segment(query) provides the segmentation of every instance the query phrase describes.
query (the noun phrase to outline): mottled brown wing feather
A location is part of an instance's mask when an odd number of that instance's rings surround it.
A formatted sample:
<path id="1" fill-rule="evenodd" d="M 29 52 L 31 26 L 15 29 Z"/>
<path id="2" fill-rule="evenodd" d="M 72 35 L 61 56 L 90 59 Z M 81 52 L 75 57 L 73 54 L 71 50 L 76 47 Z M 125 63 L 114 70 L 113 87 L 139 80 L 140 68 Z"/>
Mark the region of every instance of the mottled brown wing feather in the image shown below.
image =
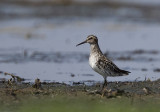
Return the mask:
<path id="1" fill-rule="evenodd" d="M 112 61 L 108 59 L 104 56 L 100 58 L 99 59 L 97 62 L 97 66 L 99 66 L 99 68 L 104 68 L 107 73 L 113 73 L 117 74 L 122 75 L 126 74 L 127 75 L 131 72 L 123 70 L 122 70 L 117 67 Z"/>

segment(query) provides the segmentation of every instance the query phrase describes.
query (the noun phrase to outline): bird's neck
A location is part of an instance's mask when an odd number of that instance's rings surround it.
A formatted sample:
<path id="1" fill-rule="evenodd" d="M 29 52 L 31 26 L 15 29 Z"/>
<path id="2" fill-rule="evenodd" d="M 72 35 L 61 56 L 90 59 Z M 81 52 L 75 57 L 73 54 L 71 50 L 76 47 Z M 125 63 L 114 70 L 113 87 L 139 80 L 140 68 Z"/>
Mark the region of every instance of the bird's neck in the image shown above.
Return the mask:
<path id="1" fill-rule="evenodd" d="M 98 43 L 96 44 L 91 44 L 90 46 L 91 50 L 90 51 L 90 55 L 102 55 L 102 52 L 99 47 Z"/>

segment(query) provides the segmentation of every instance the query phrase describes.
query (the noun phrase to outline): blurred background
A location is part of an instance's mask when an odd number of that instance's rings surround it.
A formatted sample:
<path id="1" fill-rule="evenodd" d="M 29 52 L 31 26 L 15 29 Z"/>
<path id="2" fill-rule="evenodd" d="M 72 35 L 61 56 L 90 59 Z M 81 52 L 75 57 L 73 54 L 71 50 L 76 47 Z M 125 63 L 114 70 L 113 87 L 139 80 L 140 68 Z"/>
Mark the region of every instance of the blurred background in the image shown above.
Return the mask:
<path id="1" fill-rule="evenodd" d="M 160 79 L 160 44 L 159 46 L 160 38 L 160 0 L 84 0 L 1 0 L 0 5 L 0 71 L 12 73 L 26 79 L 26 81 L 32 82 L 37 78 L 44 81 L 49 81 L 62 82 L 70 84 L 74 82 L 92 83 L 103 81 L 103 77 L 94 72 L 90 67 L 88 63 L 89 49 L 90 51 L 89 45 L 85 45 L 76 47 L 76 44 L 85 40 L 88 35 L 92 34 L 98 36 L 101 50 L 121 68 L 132 72 L 129 76 L 119 77 L 109 77 L 108 81 L 129 81 L 152 80 Z M 1 81 L 10 77 L 8 77 L 2 74 L 0 75 Z"/>

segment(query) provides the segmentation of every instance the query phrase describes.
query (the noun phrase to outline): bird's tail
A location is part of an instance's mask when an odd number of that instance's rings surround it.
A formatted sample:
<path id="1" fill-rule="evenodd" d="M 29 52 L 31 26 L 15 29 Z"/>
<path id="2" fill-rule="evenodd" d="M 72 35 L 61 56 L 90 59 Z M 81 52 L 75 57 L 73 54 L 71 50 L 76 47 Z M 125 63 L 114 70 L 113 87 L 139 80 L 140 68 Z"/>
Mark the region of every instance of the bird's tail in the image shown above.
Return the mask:
<path id="1" fill-rule="evenodd" d="M 120 72 L 121 72 L 123 76 L 128 75 L 130 74 L 128 73 L 132 73 L 131 72 L 123 70 L 120 70 Z"/>

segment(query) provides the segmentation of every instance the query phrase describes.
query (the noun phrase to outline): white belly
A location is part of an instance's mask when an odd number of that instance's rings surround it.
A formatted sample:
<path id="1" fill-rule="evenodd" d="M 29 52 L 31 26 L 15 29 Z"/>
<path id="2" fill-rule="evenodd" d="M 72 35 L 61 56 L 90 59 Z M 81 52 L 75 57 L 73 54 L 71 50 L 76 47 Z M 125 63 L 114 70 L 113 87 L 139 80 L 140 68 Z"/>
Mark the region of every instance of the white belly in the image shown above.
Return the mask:
<path id="1" fill-rule="evenodd" d="M 107 75 L 105 74 L 96 66 L 96 63 L 98 60 L 99 59 L 94 57 L 96 56 L 90 56 L 89 59 L 89 64 L 93 70 L 103 76 Z"/>
<path id="2" fill-rule="evenodd" d="M 96 64 L 97 60 L 94 56 L 90 56 L 89 59 L 89 64 L 93 70 L 96 68 Z"/>

